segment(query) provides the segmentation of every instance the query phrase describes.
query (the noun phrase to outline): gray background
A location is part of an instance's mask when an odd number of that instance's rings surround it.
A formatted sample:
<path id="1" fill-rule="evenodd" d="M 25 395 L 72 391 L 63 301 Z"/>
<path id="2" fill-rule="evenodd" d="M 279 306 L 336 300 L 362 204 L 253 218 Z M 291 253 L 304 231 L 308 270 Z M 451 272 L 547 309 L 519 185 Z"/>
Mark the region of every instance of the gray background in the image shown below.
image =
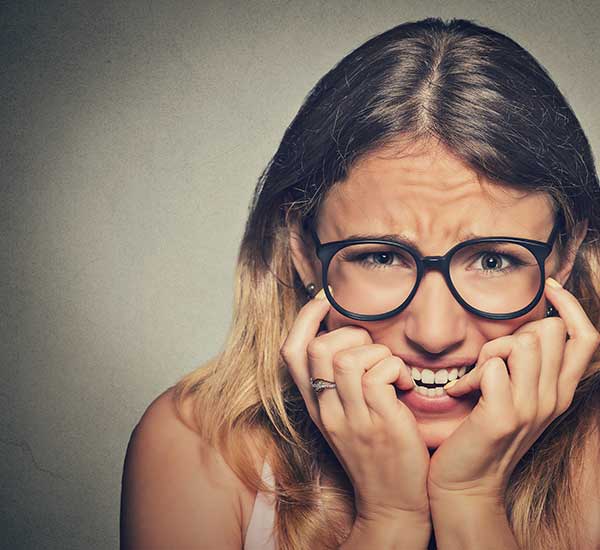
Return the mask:
<path id="1" fill-rule="evenodd" d="M 433 15 L 470 18 L 506 33 L 528 48 L 549 70 L 571 102 L 597 152 L 600 142 L 597 84 L 600 80 L 600 18 L 593 2 L 372 1 L 302 2 L 39 2 L 16 1 L 0 7 L 0 143 L 0 267 L 0 360 L 1 540 L 9 548 L 103 549 L 117 547 L 121 469 L 129 433 L 150 401 L 184 374 L 219 350 L 230 321 L 234 264 L 254 183 L 309 89 L 335 62 L 366 39 L 401 22 Z"/>

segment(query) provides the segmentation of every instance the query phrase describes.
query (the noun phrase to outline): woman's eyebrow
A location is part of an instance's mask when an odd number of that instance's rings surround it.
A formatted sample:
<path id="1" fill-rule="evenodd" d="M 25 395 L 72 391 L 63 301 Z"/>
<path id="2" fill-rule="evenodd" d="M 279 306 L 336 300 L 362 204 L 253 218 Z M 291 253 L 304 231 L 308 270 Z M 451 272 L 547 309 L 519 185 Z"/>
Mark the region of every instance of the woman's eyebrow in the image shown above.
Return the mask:
<path id="1" fill-rule="evenodd" d="M 386 233 L 376 234 L 358 233 L 347 236 L 344 240 L 389 240 L 404 244 L 413 248 L 423 255 L 423 253 L 418 244 L 412 239 L 401 233 Z M 459 239 L 456 244 L 467 240 L 499 236 L 501 235 L 482 235 L 471 232 L 463 232 L 459 234 Z"/>

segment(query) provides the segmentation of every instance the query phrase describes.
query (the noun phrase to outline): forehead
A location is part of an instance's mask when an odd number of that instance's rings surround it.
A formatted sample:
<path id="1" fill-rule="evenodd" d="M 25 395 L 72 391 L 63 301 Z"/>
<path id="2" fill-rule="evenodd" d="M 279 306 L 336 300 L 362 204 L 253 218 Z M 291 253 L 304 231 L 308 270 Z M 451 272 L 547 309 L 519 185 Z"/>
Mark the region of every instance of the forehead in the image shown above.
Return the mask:
<path id="1" fill-rule="evenodd" d="M 352 233 L 401 233 L 423 244 L 449 244 L 462 241 L 461 235 L 472 233 L 483 235 L 503 235 L 545 240 L 548 236 L 553 223 L 551 203 L 547 195 L 498 184 L 485 179 L 441 146 L 418 146 L 402 150 L 401 154 L 389 148 L 379 150 L 367 155 L 352 167 L 346 180 L 337 184 L 328 194 L 323 202 L 317 222 L 322 242 L 341 239 Z"/>

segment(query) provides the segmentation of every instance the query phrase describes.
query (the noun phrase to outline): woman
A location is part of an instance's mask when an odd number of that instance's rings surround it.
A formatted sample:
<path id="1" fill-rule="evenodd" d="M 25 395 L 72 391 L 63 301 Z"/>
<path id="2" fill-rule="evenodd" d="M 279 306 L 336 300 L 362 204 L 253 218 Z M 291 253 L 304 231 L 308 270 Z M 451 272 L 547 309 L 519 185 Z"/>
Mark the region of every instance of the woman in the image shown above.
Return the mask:
<path id="1" fill-rule="evenodd" d="M 506 36 L 464 20 L 429 19 L 392 28 L 351 52 L 318 82 L 295 117 L 257 187 L 239 256 L 233 326 L 223 352 L 156 399 L 135 429 L 126 458 L 122 504 L 122 546 L 128 548 L 432 548 L 497 548 L 556 549 L 600 547 L 600 484 L 596 475 L 600 410 L 599 316 L 599 188 L 589 144 L 572 110 L 544 69 L 527 52 Z"/>

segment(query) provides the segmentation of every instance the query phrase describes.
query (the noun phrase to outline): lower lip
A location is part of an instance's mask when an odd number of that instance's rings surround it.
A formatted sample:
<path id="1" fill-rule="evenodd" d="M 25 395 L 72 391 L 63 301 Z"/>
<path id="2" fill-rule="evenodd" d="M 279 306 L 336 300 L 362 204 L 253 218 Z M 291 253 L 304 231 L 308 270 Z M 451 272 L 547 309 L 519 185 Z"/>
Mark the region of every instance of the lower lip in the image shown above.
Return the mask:
<path id="1" fill-rule="evenodd" d="M 427 413 L 445 413 L 450 412 L 461 404 L 461 399 L 452 397 L 445 393 L 444 395 L 431 397 L 425 396 L 414 390 L 404 391 L 397 390 L 397 393 L 400 400 L 412 410 Z"/>

